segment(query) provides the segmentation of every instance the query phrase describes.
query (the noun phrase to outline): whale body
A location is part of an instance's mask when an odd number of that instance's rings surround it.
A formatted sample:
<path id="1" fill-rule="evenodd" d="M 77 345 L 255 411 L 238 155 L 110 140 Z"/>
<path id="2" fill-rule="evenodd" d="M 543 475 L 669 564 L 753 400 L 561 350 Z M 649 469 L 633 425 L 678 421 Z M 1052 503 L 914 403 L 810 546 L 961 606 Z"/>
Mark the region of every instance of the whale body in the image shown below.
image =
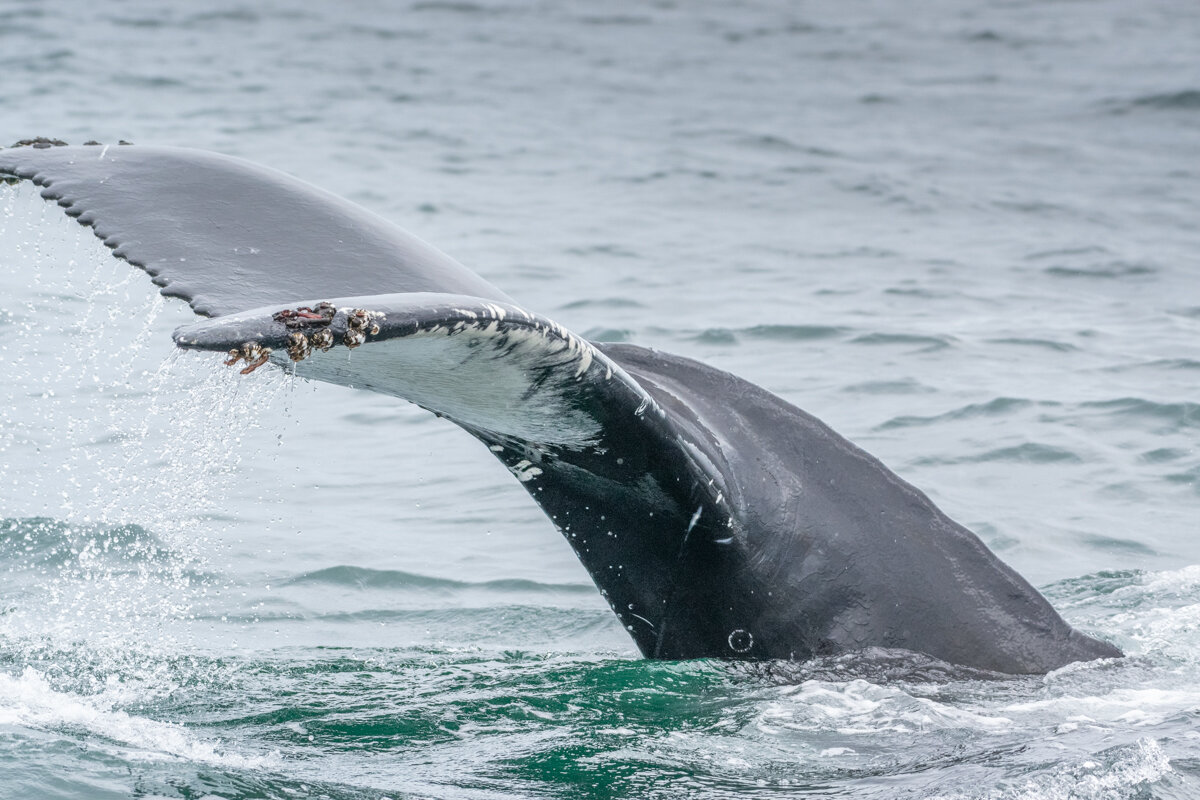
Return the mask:
<path id="1" fill-rule="evenodd" d="M 529 310 L 450 257 L 375 214 L 283 173 L 218 154 L 176 148 L 105 146 L 65 147 L 43 142 L 0 151 L 0 179 L 32 181 L 123 259 L 149 273 L 165 295 L 182 298 L 204 319 L 174 333 L 179 347 L 226 352 L 247 373 L 270 361 L 309 378 L 386 393 L 417 404 L 467 429 L 503 462 L 566 538 L 644 657 L 806 660 L 815 656 L 880 648 L 914 651 L 957 665 L 1004 673 L 1043 673 L 1075 661 L 1121 656 L 1117 647 L 1071 628 L 1033 586 L 993 555 L 978 537 L 943 514 L 925 495 L 811 415 L 747 381 L 699 362 L 634 345 L 591 342 Z"/>

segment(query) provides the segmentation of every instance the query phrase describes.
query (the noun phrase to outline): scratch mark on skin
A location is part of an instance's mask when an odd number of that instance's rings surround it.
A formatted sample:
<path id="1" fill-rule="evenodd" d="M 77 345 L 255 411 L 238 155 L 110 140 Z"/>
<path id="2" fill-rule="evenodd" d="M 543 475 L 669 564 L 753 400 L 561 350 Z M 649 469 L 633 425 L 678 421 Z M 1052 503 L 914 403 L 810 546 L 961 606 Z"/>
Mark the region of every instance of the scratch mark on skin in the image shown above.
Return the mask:
<path id="1" fill-rule="evenodd" d="M 661 620 L 661 627 L 655 628 L 657 634 L 653 657 L 656 658 L 660 657 L 666 636 L 666 624 L 670 616 L 672 603 L 676 593 L 675 582 L 679 574 L 672 578 L 672 585 L 664 604 Z M 676 557 L 676 573 L 678 573 L 679 566 L 685 555 L 688 538 L 702 516 L 703 505 L 699 505 L 693 514 L 686 529 Z"/>

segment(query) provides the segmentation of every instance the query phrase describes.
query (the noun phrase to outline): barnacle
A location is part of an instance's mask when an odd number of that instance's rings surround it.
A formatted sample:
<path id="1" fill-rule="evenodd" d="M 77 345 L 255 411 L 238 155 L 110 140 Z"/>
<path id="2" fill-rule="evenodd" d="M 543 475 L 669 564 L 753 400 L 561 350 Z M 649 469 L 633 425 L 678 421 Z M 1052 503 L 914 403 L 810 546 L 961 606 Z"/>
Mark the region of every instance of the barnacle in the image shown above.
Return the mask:
<path id="1" fill-rule="evenodd" d="M 247 365 L 240 371 L 243 375 L 251 373 L 266 363 L 272 352 L 271 348 L 262 347 L 258 342 L 248 341 L 239 348 L 231 349 L 228 353 L 228 359 L 223 363 L 227 366 L 233 366 L 243 359 Z"/>
<path id="2" fill-rule="evenodd" d="M 323 353 L 327 351 L 335 344 L 332 332 L 327 327 L 313 333 L 310 338 L 310 343 L 312 348 L 320 349 Z"/>
<path id="3" fill-rule="evenodd" d="M 347 312 L 347 331 L 343 339 L 344 344 L 349 347 L 357 347 L 363 343 L 367 335 L 377 335 L 381 329 L 377 320 L 383 316 L 383 312 L 370 311 L 363 309 L 353 309 Z"/>
<path id="4" fill-rule="evenodd" d="M 287 352 L 292 361 L 302 361 L 310 355 L 312 350 L 312 345 L 307 335 L 300 331 L 296 331 L 288 335 L 286 342 Z"/>

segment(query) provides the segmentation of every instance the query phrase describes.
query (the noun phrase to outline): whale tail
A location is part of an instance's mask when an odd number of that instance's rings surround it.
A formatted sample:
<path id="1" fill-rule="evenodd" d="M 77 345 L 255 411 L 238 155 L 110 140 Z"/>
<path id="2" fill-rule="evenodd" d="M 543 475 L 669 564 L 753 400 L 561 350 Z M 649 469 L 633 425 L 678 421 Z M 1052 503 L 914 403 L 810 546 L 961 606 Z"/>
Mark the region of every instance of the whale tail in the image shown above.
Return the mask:
<path id="1" fill-rule="evenodd" d="M 0 150 L 0 178 L 30 180 L 124 259 L 148 272 L 167 295 L 183 298 L 206 320 L 176 331 L 179 347 L 227 352 L 231 363 L 251 372 L 267 362 L 293 366 L 301 376 L 395 395 L 453 421 L 481 440 L 504 463 L 565 536 L 644 655 L 651 657 L 804 658 L 823 653 L 879 647 L 917 650 L 950 662 L 1008 673 L 1044 672 L 1075 660 L 1121 655 L 1116 648 L 1073 630 L 1027 582 L 992 555 L 978 538 L 942 514 L 927 497 L 813 417 L 742 379 L 691 360 L 634 346 L 594 344 L 519 306 L 489 283 L 422 241 L 360 208 L 281 173 L 223 156 L 171 148 L 51 146 Z"/>

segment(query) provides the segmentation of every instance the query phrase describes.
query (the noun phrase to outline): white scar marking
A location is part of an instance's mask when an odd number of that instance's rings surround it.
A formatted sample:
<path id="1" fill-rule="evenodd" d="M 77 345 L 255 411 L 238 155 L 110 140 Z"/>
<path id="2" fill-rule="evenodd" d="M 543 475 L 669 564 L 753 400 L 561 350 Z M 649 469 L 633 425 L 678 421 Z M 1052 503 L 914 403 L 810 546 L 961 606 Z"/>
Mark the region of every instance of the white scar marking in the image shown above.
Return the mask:
<path id="1" fill-rule="evenodd" d="M 539 467 L 533 466 L 531 462 L 527 460 L 523 460 L 508 469 L 522 482 L 528 482 L 537 476 L 542 474 L 543 472 Z"/>

